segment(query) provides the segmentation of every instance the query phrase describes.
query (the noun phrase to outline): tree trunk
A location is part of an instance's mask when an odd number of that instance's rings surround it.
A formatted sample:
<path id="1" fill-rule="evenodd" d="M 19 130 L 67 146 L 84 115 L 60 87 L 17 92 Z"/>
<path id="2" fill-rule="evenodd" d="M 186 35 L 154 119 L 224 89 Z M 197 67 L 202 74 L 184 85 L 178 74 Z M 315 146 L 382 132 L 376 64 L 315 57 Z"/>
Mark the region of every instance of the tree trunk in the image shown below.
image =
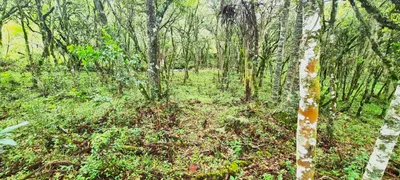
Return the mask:
<path id="1" fill-rule="evenodd" d="M 30 70 L 32 74 L 32 78 L 33 86 L 36 87 L 37 87 L 37 78 L 36 80 L 37 69 L 34 64 L 30 49 L 28 36 L 25 25 L 25 18 L 24 13 L 21 7 L 18 4 L 18 7 L 20 18 L 21 25 L 23 33 L 24 40 L 25 46 L 25 51 L 28 58 L 29 66 L 29 70 Z"/>
<path id="2" fill-rule="evenodd" d="M 4 45 L 3 44 L 2 38 L 3 36 L 1 35 L 3 35 L 2 31 L 2 27 L 3 25 L 1 21 L 0 22 L 0 46 Z"/>
<path id="3" fill-rule="evenodd" d="M 158 51 L 159 51 L 158 42 L 158 30 L 156 22 L 156 13 L 155 0 L 146 0 L 146 4 L 147 24 L 148 46 L 148 75 L 150 86 L 151 98 L 153 99 L 160 98 L 161 96 L 161 88 L 159 76 L 159 63 L 157 59 Z"/>
<path id="4" fill-rule="evenodd" d="M 362 113 L 364 106 L 365 105 L 367 96 L 369 91 L 368 86 L 369 88 L 370 75 L 368 79 L 367 78 L 367 83 L 366 83 L 364 92 L 360 102 L 360 104 L 356 114 L 356 117 L 360 117 Z"/>
<path id="5" fill-rule="evenodd" d="M 183 83 L 186 83 L 189 78 L 189 71 L 188 73 L 189 69 L 189 63 L 191 59 L 191 55 L 190 57 L 186 56 L 185 61 L 184 75 L 184 79 Z"/>
<path id="6" fill-rule="evenodd" d="M 255 6 L 256 6 L 254 2 L 252 2 L 250 7 L 251 13 L 251 53 L 249 54 L 251 58 L 252 64 L 251 73 L 250 71 L 251 77 L 251 84 L 254 91 L 253 94 L 254 99 L 258 99 L 258 89 L 256 77 L 257 69 L 259 63 L 258 60 L 258 48 L 259 50 L 258 40 L 259 36 L 258 35 L 258 28 L 256 12 Z"/>
<path id="7" fill-rule="evenodd" d="M 281 84 L 282 69 L 284 54 L 284 46 L 286 38 L 286 24 L 287 24 L 289 8 L 290 4 L 290 0 L 284 0 L 284 3 L 282 13 L 280 19 L 280 28 L 278 45 L 277 52 L 276 66 L 275 70 L 274 81 L 272 92 L 272 97 L 274 102 L 277 104 L 280 98 Z"/>
<path id="8" fill-rule="evenodd" d="M 299 72 L 297 71 L 299 60 L 298 62 L 300 47 L 300 42 L 302 37 L 303 17 L 303 4 L 300 0 L 298 3 L 296 19 L 296 23 L 294 33 L 294 38 L 292 46 L 292 48 L 293 46 L 291 59 L 289 63 L 285 86 L 284 94 L 287 98 L 286 101 L 290 101 L 293 93 L 292 89 L 293 85 L 297 85 L 298 84 L 294 84 L 294 79 L 296 75 Z"/>
<path id="9" fill-rule="evenodd" d="M 387 79 L 384 84 L 378 92 L 376 96 L 378 99 L 381 95 L 381 94 L 386 87 L 386 85 L 387 87 L 390 81 L 390 79 Z"/>
<path id="10" fill-rule="evenodd" d="M 336 118 L 337 95 L 336 84 L 336 79 L 334 71 L 334 65 L 335 63 L 331 57 L 327 57 L 329 58 L 328 66 L 330 71 L 330 82 L 329 88 L 330 94 L 330 99 L 331 105 L 330 103 L 328 122 L 327 128 L 328 136 L 329 139 L 332 139 L 334 134 L 334 122 Z M 332 0 L 332 8 L 331 15 L 329 23 L 329 28 L 328 33 L 334 38 L 335 34 L 334 36 L 333 30 L 336 19 L 336 17 L 338 6 L 338 1 L 340 0 Z M 340 54 L 338 58 L 340 61 Z"/>
<path id="11" fill-rule="evenodd" d="M 199 72 L 199 69 L 202 67 L 200 67 L 202 63 L 203 59 L 203 54 L 204 46 L 203 46 L 196 51 L 197 55 L 196 56 L 195 71 L 198 75 Z"/>
<path id="12" fill-rule="evenodd" d="M 219 70 L 218 71 L 221 69 L 221 65 L 223 60 L 223 55 L 221 45 L 219 40 L 217 38 L 216 42 L 217 56 L 218 56 L 217 67 L 215 67 Z"/>
<path id="13" fill-rule="evenodd" d="M 391 103 L 388 113 L 386 116 L 385 121 L 381 129 L 380 134 L 375 144 L 375 147 L 371 156 L 370 157 L 369 162 L 367 166 L 364 174 L 363 179 L 368 180 L 377 180 L 381 179 L 383 175 L 394 148 L 397 142 L 398 137 L 400 133 L 400 85 L 398 85 L 395 93 L 394 98 Z"/>
<path id="14" fill-rule="evenodd" d="M 265 56 L 261 58 L 261 60 L 258 74 L 258 80 L 259 78 L 258 87 L 260 87 L 261 88 L 263 84 L 262 85 L 263 81 L 264 75 L 265 70 L 266 58 Z"/>
<path id="15" fill-rule="evenodd" d="M 42 58 L 48 58 L 50 55 L 50 45 L 49 36 L 51 41 L 51 36 L 52 35 L 48 34 L 49 29 L 48 29 L 45 21 L 45 17 L 43 16 L 42 9 L 42 4 L 41 0 L 35 0 L 36 4 L 37 15 L 39 20 L 39 28 L 41 33 L 43 46 Z M 43 65 L 43 61 L 44 60 L 40 59 L 39 64 L 39 66 Z"/>
<path id="16" fill-rule="evenodd" d="M 383 69 L 381 68 L 377 68 L 374 74 L 375 75 L 374 78 L 371 88 L 371 89 L 367 97 L 366 102 L 366 103 L 370 103 L 371 99 L 375 94 L 375 91 L 374 90 L 383 72 Z"/>
<path id="17" fill-rule="evenodd" d="M 227 24 L 225 24 L 225 43 L 224 54 L 223 69 L 222 78 L 222 82 L 221 86 L 222 90 L 226 90 L 228 88 L 229 80 L 229 76 L 228 78 L 229 72 L 229 67 L 231 56 L 231 50 L 230 52 L 231 46 L 230 48 L 231 40 L 231 35 L 230 26 L 227 22 Z"/>
<path id="18" fill-rule="evenodd" d="M 356 87 L 356 90 L 353 96 L 349 95 L 348 98 L 349 100 L 350 98 L 350 103 L 345 107 L 342 109 L 341 108 L 341 112 L 349 111 L 351 108 L 353 104 L 356 99 L 361 91 L 365 83 L 366 85 L 368 82 L 368 78 L 366 78 L 362 81 L 360 82 L 362 82 L 358 87 L 357 89 Z"/>
<path id="19" fill-rule="evenodd" d="M 320 93 L 318 76 L 319 64 L 319 51 L 318 42 L 316 36 L 319 30 L 321 29 L 319 13 L 315 3 L 311 0 L 309 0 L 307 9 L 304 18 L 305 22 L 303 31 L 304 51 L 305 49 L 304 57 L 301 61 L 299 70 L 300 90 L 300 98 L 298 116 L 298 120 L 296 140 L 296 146 L 297 150 L 296 157 L 297 171 L 296 178 L 303 180 L 314 179 L 315 169 L 315 164 L 313 159 L 315 154 L 316 140 L 317 131 L 318 109 L 319 93 Z"/>
<path id="20" fill-rule="evenodd" d="M 102 26 L 106 26 L 107 24 L 107 17 L 104 11 L 104 7 L 102 2 L 100 1 L 102 0 L 94 0 L 94 7 L 95 5 L 94 9 L 97 14 L 97 15 L 99 19 L 102 24 Z"/>
<path id="21" fill-rule="evenodd" d="M 250 78 L 248 58 L 248 47 L 246 39 L 244 42 L 244 62 L 244 67 L 245 71 L 244 74 L 244 78 L 245 96 L 245 101 L 247 102 L 249 101 L 251 97 L 251 93 Z"/>

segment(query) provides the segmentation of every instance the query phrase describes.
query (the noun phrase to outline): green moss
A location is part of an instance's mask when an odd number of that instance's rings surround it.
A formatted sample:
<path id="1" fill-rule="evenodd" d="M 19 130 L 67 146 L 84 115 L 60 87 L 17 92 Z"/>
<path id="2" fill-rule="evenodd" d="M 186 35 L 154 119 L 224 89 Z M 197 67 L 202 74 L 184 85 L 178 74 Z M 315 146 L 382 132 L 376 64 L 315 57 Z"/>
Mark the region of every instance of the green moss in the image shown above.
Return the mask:
<path id="1" fill-rule="evenodd" d="M 225 178 L 227 174 L 231 175 L 231 176 L 236 174 L 240 172 L 241 168 L 249 165 L 250 163 L 246 161 L 238 160 L 233 162 L 228 166 L 218 171 L 201 174 L 199 174 L 192 176 L 193 178 L 198 179 L 218 179 Z"/>

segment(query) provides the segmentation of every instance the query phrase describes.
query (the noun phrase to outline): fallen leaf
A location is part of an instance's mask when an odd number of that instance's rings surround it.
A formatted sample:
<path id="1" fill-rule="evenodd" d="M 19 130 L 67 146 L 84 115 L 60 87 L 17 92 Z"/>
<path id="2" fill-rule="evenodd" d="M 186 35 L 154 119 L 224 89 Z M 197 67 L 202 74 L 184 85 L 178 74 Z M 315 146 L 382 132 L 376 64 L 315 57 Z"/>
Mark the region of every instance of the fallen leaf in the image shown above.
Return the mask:
<path id="1" fill-rule="evenodd" d="M 191 164 L 189 167 L 189 171 L 190 173 L 194 173 L 198 171 L 199 170 L 199 166 L 196 164 Z"/>

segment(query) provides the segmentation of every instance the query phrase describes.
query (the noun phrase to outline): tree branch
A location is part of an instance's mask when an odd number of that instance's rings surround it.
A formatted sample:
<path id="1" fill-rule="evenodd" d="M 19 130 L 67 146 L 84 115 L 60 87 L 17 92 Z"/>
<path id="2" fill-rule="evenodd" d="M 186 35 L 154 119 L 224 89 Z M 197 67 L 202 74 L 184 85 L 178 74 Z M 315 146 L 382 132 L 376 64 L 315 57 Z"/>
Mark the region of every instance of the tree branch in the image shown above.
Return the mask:
<path id="1" fill-rule="evenodd" d="M 374 6 L 367 0 L 358 0 L 361 2 L 361 6 L 377 21 L 382 25 L 380 26 L 386 27 L 390 29 L 391 29 L 395 30 L 400 31 L 400 26 L 396 24 L 391 20 L 388 18 L 384 16 L 380 13 L 379 9 Z"/>
<path id="2" fill-rule="evenodd" d="M 55 8 L 53 6 L 48 12 L 43 15 L 43 18 L 45 21 L 47 17 L 53 12 Z"/>
<path id="3" fill-rule="evenodd" d="M 156 12 L 156 18 L 157 18 L 156 22 L 158 29 L 166 12 L 168 8 L 172 2 L 174 0 L 166 0 L 166 1 L 163 5 L 162 9 L 161 10 Z"/>
<path id="4" fill-rule="evenodd" d="M 354 0 L 349 0 L 350 3 L 356 15 L 356 17 L 359 21 L 361 25 L 362 31 L 361 31 L 364 35 L 364 36 L 368 38 L 372 46 L 373 47 L 371 47 L 374 52 L 382 61 L 391 74 L 391 78 L 395 80 L 397 80 L 399 79 L 398 74 L 399 73 L 395 71 L 393 63 L 385 56 L 380 52 L 378 43 L 372 38 L 372 33 L 371 35 L 370 29 L 365 21 L 362 16 L 357 6 L 356 5 Z"/>

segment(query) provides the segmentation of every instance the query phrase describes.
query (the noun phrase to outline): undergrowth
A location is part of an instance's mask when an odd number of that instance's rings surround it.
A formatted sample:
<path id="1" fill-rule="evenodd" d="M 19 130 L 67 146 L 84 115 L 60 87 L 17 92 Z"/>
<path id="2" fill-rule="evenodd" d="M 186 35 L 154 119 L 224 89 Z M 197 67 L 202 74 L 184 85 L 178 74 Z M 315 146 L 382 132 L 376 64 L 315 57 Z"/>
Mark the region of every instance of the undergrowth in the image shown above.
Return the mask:
<path id="1" fill-rule="evenodd" d="M 182 83 L 183 73 L 177 72 L 173 77 L 170 102 L 147 103 L 135 86 L 125 88 L 122 94 L 115 95 L 115 88 L 110 84 L 102 83 L 97 74 L 89 72 L 81 72 L 77 88 L 71 85 L 72 77 L 62 69 L 52 68 L 40 75 L 41 85 L 33 89 L 30 74 L 10 69 L 3 69 L 0 73 L 0 109 L 0 127 L 4 128 L 25 121 L 30 121 L 29 125 L 16 130 L 12 137 L 19 145 L 4 147 L 5 153 L 1 154 L 0 167 L 0 178 L 9 179 L 159 179 L 227 179 L 293 179 L 295 175 L 295 133 L 296 121 L 292 115 L 274 114 L 272 109 L 263 103 L 270 97 L 260 92 L 259 103 L 242 103 L 243 86 L 235 76 L 229 90 L 221 91 L 216 84 L 217 71 L 211 70 L 202 70 L 198 74 L 190 72 L 190 81 L 186 84 Z M 333 178 L 360 179 L 382 120 L 378 118 L 380 105 L 375 103 L 366 104 L 362 121 L 349 114 L 340 114 L 335 123 L 335 140 L 329 143 L 325 137 L 326 117 L 322 114 L 319 126 L 317 161 L 317 177 L 329 176 Z M 398 147 L 386 175 L 396 175 L 400 160 Z"/>

